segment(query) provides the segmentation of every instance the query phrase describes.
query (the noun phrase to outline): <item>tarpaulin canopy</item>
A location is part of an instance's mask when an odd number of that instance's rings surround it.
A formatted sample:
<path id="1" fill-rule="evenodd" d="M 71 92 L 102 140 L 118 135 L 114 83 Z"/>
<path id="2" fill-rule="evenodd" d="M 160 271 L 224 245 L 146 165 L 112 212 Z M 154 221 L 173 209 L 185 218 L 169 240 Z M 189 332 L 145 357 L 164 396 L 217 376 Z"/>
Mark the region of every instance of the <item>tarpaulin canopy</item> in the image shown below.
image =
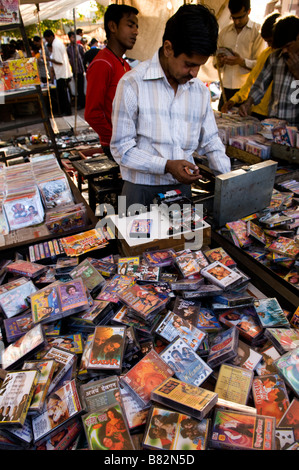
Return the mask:
<path id="1" fill-rule="evenodd" d="M 36 4 L 40 5 L 39 6 L 39 19 L 42 21 L 46 19 L 57 20 L 65 17 L 66 11 L 71 10 L 87 2 L 84 0 L 20 0 L 20 9 L 23 21 L 25 26 L 33 24 L 37 22 L 36 8 Z M 101 0 L 97 2 L 104 6 L 108 6 L 110 2 L 107 0 Z"/>

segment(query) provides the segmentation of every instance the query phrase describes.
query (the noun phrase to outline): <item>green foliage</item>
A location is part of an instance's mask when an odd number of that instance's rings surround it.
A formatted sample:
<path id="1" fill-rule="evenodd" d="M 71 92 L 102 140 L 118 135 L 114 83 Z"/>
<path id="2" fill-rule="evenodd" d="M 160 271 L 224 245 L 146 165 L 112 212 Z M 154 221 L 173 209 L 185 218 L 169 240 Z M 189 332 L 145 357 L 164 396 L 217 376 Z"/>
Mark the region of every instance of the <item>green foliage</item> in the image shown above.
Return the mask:
<path id="1" fill-rule="evenodd" d="M 93 23 L 95 23 L 101 19 L 102 19 L 104 15 L 107 8 L 108 7 L 106 7 L 102 5 L 97 2 L 96 1 L 97 9 L 95 13 L 95 18 L 93 19 Z"/>

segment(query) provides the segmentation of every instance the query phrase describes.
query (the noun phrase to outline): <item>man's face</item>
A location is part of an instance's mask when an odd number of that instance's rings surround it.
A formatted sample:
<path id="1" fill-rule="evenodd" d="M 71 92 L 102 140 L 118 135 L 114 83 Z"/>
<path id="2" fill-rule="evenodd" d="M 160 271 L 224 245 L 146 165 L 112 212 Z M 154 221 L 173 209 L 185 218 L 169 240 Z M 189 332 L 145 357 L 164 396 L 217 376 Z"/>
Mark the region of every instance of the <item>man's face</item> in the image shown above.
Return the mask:
<path id="1" fill-rule="evenodd" d="M 115 32 L 115 37 L 124 48 L 129 50 L 133 48 L 135 44 L 137 38 L 138 32 L 138 20 L 136 15 L 131 14 L 129 15 L 124 15 L 120 21 L 117 27 L 116 27 L 115 23 L 111 22 L 114 24 L 113 32 Z"/>
<path id="2" fill-rule="evenodd" d="M 298 33 L 296 40 L 292 41 L 288 43 L 282 47 L 282 53 L 286 55 L 286 57 L 288 57 L 290 53 L 299 56 L 299 35 Z"/>
<path id="3" fill-rule="evenodd" d="M 54 40 L 54 36 L 49 36 L 45 37 L 46 40 L 49 45 L 53 45 L 52 44 Z"/>
<path id="4" fill-rule="evenodd" d="M 246 11 L 244 5 L 241 10 L 237 13 L 231 14 L 231 19 L 233 20 L 236 30 L 238 31 L 242 30 L 249 20 L 250 9 Z"/>
<path id="5" fill-rule="evenodd" d="M 200 67 L 206 63 L 209 57 L 207 56 L 196 54 L 192 54 L 191 56 L 187 56 L 185 53 L 179 54 L 176 58 L 174 55 L 173 51 L 168 57 L 168 61 L 167 65 L 169 70 L 165 71 L 167 78 L 179 84 L 184 84 L 197 76 L 199 71 Z"/>

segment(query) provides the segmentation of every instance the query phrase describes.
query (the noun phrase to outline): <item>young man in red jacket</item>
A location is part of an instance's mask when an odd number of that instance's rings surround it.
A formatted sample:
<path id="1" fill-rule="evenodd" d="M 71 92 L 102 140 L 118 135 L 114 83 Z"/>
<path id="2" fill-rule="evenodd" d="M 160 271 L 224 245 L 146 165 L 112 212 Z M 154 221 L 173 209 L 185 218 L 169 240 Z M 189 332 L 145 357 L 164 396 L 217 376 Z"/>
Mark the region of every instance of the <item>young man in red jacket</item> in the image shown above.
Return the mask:
<path id="1" fill-rule="evenodd" d="M 136 8 L 130 6 L 124 5 L 111 4 L 107 9 L 104 16 L 104 24 L 107 40 L 107 45 L 104 49 L 100 50 L 88 68 L 86 76 L 87 82 L 85 114 L 84 115 L 85 119 L 99 136 L 100 142 L 105 153 L 109 158 L 113 159 L 110 152 L 110 143 L 112 131 L 111 115 L 112 109 L 112 104 L 118 82 L 123 75 L 132 68 L 127 61 L 123 59 L 124 52 L 133 48 L 138 34 L 138 23 L 137 16 L 139 12 Z"/>

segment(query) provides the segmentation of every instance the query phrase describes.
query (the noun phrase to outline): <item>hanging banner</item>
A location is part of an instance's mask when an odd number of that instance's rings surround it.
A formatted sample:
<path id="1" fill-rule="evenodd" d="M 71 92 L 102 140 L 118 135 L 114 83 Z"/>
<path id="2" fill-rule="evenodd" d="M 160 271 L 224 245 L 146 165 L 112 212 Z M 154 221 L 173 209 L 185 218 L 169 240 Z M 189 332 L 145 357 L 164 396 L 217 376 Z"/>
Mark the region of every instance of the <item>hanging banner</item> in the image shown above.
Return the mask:
<path id="1" fill-rule="evenodd" d="M 20 23 L 19 8 L 19 0 L 0 0 L 0 25 L 7 25 L 15 23 L 18 24 Z"/>

